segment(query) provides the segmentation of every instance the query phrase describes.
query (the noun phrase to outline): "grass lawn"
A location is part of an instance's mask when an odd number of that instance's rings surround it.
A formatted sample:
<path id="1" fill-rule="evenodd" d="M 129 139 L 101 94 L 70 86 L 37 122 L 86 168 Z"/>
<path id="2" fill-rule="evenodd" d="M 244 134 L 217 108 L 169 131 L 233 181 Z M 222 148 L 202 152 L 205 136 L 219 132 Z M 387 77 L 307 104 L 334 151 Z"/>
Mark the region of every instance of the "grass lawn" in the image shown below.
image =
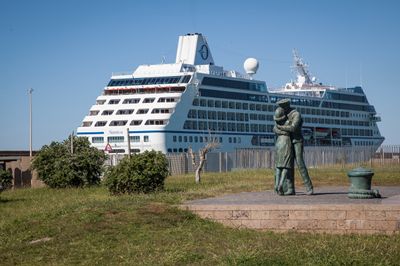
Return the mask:
<path id="1" fill-rule="evenodd" d="M 272 264 L 287 265 L 324 265 L 328 264 L 341 265 L 400 265 L 400 235 L 390 236 L 377 235 L 369 236 L 352 235 L 342 236 L 335 235 L 290 233 L 280 234 L 243 229 L 231 229 L 210 221 L 203 220 L 188 212 L 176 209 L 175 205 L 187 200 L 243 191 L 260 191 L 272 188 L 273 178 L 273 170 L 249 170 L 227 173 L 204 173 L 202 185 L 195 185 L 193 175 L 167 177 L 165 191 L 147 195 L 111 196 L 104 187 L 55 190 L 46 188 L 38 189 L 23 189 L 3 192 L 0 196 L 0 265 L 22 265 L 64 264 L 109 265 L 118 264 L 135 265 L 139 264 L 152 265 L 189 265 L 268 265 Z M 316 187 L 324 185 L 348 185 L 346 173 L 349 169 L 309 169 Z M 374 185 L 400 185 L 400 168 L 375 168 Z"/>

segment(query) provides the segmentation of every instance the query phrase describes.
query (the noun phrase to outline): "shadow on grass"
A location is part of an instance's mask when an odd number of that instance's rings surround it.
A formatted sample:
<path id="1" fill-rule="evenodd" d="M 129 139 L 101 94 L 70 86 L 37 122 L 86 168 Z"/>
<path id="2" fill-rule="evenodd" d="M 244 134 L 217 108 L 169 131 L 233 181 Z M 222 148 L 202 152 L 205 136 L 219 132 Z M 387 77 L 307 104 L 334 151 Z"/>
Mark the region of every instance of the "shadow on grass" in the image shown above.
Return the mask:
<path id="1" fill-rule="evenodd" d="M 1 198 L 1 195 L 0 197 L 0 204 L 13 202 L 26 201 L 25 199 L 9 199 Z"/>

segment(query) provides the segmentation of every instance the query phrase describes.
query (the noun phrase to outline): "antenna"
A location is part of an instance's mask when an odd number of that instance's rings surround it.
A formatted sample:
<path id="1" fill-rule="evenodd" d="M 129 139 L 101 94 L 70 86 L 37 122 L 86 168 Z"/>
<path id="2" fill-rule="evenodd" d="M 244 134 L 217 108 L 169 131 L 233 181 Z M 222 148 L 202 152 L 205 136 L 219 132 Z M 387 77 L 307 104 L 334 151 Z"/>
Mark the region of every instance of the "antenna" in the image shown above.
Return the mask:
<path id="1" fill-rule="evenodd" d="M 166 57 L 164 56 L 162 56 L 161 64 L 165 64 L 166 60 Z"/>

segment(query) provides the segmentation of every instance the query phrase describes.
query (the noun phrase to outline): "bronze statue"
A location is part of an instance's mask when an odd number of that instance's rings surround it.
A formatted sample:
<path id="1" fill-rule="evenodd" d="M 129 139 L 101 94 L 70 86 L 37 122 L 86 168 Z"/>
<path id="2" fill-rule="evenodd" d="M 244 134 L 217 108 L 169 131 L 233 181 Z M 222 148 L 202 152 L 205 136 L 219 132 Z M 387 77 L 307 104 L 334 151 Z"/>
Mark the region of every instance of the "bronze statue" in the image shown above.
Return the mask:
<path id="1" fill-rule="evenodd" d="M 275 112 L 274 119 L 276 123 L 274 130 L 277 136 L 276 142 L 275 171 L 275 191 L 280 195 L 294 195 L 294 189 L 289 185 L 293 180 L 292 176 L 294 163 L 294 152 L 292 146 L 292 142 L 291 137 L 289 132 L 284 131 L 277 129 L 277 125 L 288 125 L 289 121 L 287 117 L 284 112 L 284 108 L 278 107 Z"/>
<path id="2" fill-rule="evenodd" d="M 298 169 L 303 180 L 303 183 L 306 189 L 306 195 L 313 195 L 313 187 L 311 179 L 309 176 L 307 168 L 304 161 L 303 155 L 304 151 L 303 144 L 303 138 L 301 130 L 303 122 L 301 115 L 298 111 L 290 106 L 290 99 L 283 99 L 277 102 L 278 106 L 284 110 L 284 113 L 287 117 L 288 123 L 281 125 L 278 123 L 275 124 L 276 129 L 274 129 L 275 133 L 283 131 L 290 134 L 292 144 L 292 148 Z M 286 182 L 287 186 L 287 191 L 283 194 L 288 195 L 295 194 L 294 181 L 294 173 L 291 178 L 289 174 Z"/>

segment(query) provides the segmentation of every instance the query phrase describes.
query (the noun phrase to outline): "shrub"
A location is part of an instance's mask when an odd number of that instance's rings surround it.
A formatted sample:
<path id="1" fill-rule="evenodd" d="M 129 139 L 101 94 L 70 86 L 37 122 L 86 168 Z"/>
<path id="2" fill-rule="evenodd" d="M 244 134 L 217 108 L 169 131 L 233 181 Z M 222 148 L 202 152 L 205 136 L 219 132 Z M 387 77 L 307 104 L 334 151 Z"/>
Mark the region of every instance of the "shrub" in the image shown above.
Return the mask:
<path id="1" fill-rule="evenodd" d="M 0 169 L 0 192 L 6 189 L 8 189 L 12 187 L 12 180 L 13 178 L 11 172 L 6 170 Z"/>
<path id="2" fill-rule="evenodd" d="M 53 142 L 49 145 L 44 145 L 33 160 L 32 166 L 38 173 L 38 177 L 47 185 L 52 188 L 79 187 L 94 185 L 100 183 L 100 176 L 102 172 L 103 164 L 106 158 L 105 154 L 101 151 L 91 146 L 87 138 L 73 137 L 73 142 L 74 150 L 72 154 L 71 151 L 70 138 L 62 142 Z"/>
<path id="3" fill-rule="evenodd" d="M 105 176 L 105 183 L 111 193 L 114 194 L 146 193 L 163 189 L 164 185 L 164 181 L 168 174 L 168 162 L 166 157 L 163 153 L 152 150 L 153 151 L 146 151 L 143 153 L 134 155 L 130 158 L 126 157 L 116 166 L 109 168 Z"/>

